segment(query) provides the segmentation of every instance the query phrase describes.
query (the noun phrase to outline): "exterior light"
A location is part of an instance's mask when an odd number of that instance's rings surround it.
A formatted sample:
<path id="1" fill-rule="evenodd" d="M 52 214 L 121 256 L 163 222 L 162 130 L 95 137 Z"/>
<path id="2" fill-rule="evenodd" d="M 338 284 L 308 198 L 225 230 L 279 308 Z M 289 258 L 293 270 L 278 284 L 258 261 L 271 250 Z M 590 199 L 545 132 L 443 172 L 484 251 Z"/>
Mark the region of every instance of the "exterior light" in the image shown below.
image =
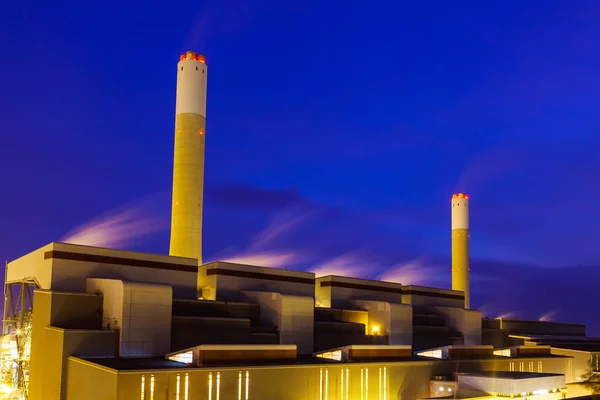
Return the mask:
<path id="1" fill-rule="evenodd" d="M 380 328 L 378 325 L 373 325 L 372 328 L 373 335 L 374 333 L 375 335 L 379 332 Z"/>

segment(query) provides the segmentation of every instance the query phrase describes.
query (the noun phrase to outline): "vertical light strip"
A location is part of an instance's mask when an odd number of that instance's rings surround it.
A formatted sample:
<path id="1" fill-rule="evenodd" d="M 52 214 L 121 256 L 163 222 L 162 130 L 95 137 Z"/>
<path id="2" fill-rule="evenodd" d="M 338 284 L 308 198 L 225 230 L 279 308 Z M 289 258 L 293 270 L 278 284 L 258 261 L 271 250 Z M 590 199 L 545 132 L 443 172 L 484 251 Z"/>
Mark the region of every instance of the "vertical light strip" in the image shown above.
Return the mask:
<path id="1" fill-rule="evenodd" d="M 179 374 L 177 374 L 176 380 L 177 380 L 175 396 L 176 398 L 176 400 L 180 400 L 180 396 L 181 378 Z"/>
<path id="2" fill-rule="evenodd" d="M 349 400 L 349 370 L 350 369 L 346 368 L 346 395 L 345 400 Z"/>
<path id="3" fill-rule="evenodd" d="M 365 368 L 365 400 L 368 400 L 369 396 L 369 383 L 368 372 L 368 368 Z"/>
<path id="4" fill-rule="evenodd" d="M 153 400 L 154 398 L 154 389 L 155 379 L 154 375 L 151 375 L 150 388 L 150 400 Z"/>
<path id="5" fill-rule="evenodd" d="M 246 371 L 245 382 L 245 400 L 248 400 L 249 398 L 249 386 L 250 382 L 249 375 L 249 371 Z"/>
<path id="6" fill-rule="evenodd" d="M 342 367 L 341 372 L 341 378 L 340 385 L 341 385 L 340 389 L 341 396 L 340 394 L 340 399 L 343 399 L 344 397 L 344 387 L 345 389 L 344 382 L 344 370 Z"/>
<path id="7" fill-rule="evenodd" d="M 145 375 L 142 375 L 141 380 L 141 400 L 144 400 L 145 398 Z"/>
<path id="8" fill-rule="evenodd" d="M 319 387 L 320 391 L 319 400 L 323 400 L 323 371 L 321 367 L 320 369 L 320 382 Z"/>
<path id="9" fill-rule="evenodd" d="M 328 370 L 326 367 L 325 372 L 325 400 L 328 400 Z"/>
<path id="10" fill-rule="evenodd" d="M 220 372 L 217 372 L 216 385 L 216 400 L 219 400 L 220 396 Z"/>
<path id="11" fill-rule="evenodd" d="M 379 400 L 382 400 L 382 369 L 383 368 L 379 367 L 379 386 L 378 388 Z"/>
<path id="12" fill-rule="evenodd" d="M 212 400 L 212 393 L 213 381 L 213 377 L 212 373 L 209 373 L 209 378 L 208 395 L 208 400 Z"/>
<path id="13" fill-rule="evenodd" d="M 186 373 L 185 378 L 185 385 L 184 400 L 188 400 L 189 390 L 189 377 L 188 373 Z"/>
<path id="14" fill-rule="evenodd" d="M 238 376 L 238 400 L 241 400 L 242 394 L 242 373 L 243 372 L 239 371 Z"/>
<path id="15" fill-rule="evenodd" d="M 363 370 L 361 367 L 360 378 L 360 400 L 364 400 L 364 383 L 363 374 Z"/>
<path id="16" fill-rule="evenodd" d="M 383 400 L 387 400 L 387 367 L 384 367 L 383 380 Z"/>

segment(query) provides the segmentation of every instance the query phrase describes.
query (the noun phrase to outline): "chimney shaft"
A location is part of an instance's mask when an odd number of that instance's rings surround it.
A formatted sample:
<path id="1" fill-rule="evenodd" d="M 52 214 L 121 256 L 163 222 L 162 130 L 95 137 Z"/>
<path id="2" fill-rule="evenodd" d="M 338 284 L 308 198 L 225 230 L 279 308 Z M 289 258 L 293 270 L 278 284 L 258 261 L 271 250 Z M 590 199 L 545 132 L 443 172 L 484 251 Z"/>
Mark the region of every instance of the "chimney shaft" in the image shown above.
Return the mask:
<path id="1" fill-rule="evenodd" d="M 452 216 L 452 289 L 455 290 L 463 291 L 465 296 L 465 308 L 470 309 L 470 280 L 469 276 L 470 272 L 469 263 L 469 196 L 463 193 L 457 193 L 452 196 L 452 209 L 451 207 Z"/>
<path id="2" fill-rule="evenodd" d="M 181 56 L 177 68 L 177 82 L 174 159 L 172 198 L 172 217 L 171 222 L 170 255 L 194 258 L 198 259 L 198 263 L 202 264 L 202 225 L 203 203 L 204 169 L 204 156 L 206 128 L 206 107 L 207 67 L 205 57 L 192 51 L 188 51 Z"/>

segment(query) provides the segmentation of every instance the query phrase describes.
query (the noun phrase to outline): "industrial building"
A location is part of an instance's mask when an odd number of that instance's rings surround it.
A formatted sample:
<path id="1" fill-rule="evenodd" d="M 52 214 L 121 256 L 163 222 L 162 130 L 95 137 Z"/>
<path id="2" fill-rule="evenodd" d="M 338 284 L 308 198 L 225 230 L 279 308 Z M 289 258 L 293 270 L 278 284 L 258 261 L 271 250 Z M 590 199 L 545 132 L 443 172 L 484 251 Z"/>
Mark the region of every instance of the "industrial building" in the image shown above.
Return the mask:
<path id="1" fill-rule="evenodd" d="M 583 325 L 482 318 L 481 311 L 470 309 L 469 266 L 468 196 L 459 193 L 452 197 L 452 290 L 338 276 L 315 277 L 314 273 L 221 262 L 201 263 L 202 190 L 206 99 L 206 58 L 187 51 L 178 64 L 177 105 L 171 246 L 169 256 L 53 242 L 7 264 L 2 352 L 2 388 L 5 398 L 54 399 L 228 400 L 273 399 L 304 400 L 367 400 L 451 398 L 469 399 L 501 397 L 548 400 L 560 399 L 586 393 L 576 385 L 585 373 L 589 361 L 598 371 L 600 339 L 586 338 Z"/>

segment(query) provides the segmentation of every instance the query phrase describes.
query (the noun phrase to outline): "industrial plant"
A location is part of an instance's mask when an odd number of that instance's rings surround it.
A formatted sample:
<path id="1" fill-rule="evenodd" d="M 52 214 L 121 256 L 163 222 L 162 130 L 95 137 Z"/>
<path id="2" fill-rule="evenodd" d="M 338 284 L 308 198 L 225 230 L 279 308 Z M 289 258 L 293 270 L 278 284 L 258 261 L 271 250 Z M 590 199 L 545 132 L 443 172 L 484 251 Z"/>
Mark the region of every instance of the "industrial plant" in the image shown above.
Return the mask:
<path id="1" fill-rule="evenodd" d="M 453 194 L 449 203 L 452 255 L 452 290 L 332 275 L 316 277 L 314 273 L 216 261 L 202 264 L 202 221 L 208 61 L 203 56 L 188 50 L 178 62 L 170 255 L 162 255 L 52 242 L 6 264 L 4 320 L 1 356 L 1 399 L 70 400 L 140 399 L 145 400 L 409 400 L 443 398 L 464 399 L 520 398 L 531 400 L 556 400 L 589 394 L 583 383 L 590 370 L 600 372 L 600 339 L 587 337 L 584 324 L 483 318 L 480 311 L 471 308 L 469 268 L 469 197 L 463 193 Z"/>

